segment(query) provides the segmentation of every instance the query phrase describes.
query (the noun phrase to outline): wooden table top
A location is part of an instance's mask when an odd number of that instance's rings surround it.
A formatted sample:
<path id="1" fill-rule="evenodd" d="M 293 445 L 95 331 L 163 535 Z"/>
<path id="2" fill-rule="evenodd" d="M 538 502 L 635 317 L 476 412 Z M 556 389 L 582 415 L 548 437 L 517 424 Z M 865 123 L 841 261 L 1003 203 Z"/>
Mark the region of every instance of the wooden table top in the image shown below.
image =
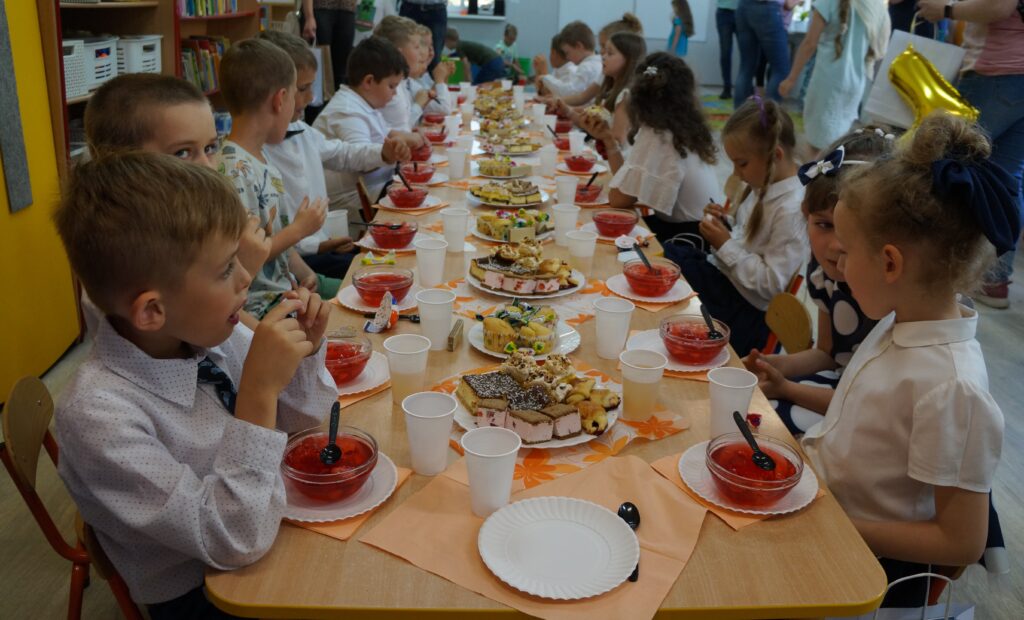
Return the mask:
<path id="1" fill-rule="evenodd" d="M 862 614 L 876 608 L 887 586 L 883 570 L 830 493 L 797 514 L 754 524 L 736 531 L 711 514 L 705 519 L 695 551 L 663 604 L 657 617 L 718 618 L 813 617 Z M 231 572 L 209 571 L 206 580 L 207 595 L 222 609 L 241 616 L 272 618 L 347 618 L 444 615 L 458 613 L 460 618 L 522 614 L 357 540 L 400 503 L 424 487 L 431 479 L 414 474 L 346 543 L 285 523 L 270 551 L 257 563 Z M 691 417 L 691 429 L 657 441 L 630 443 L 622 452 L 651 462 L 707 439 L 709 431 L 706 413 L 707 383 L 668 378 L 660 384 L 659 401 Z M 342 422 L 368 431 L 398 466 L 411 467 L 402 413 L 387 390 L 342 410 Z M 427 372 L 428 386 L 463 371 L 498 362 L 472 348 L 465 337 L 456 352 L 431 351 Z M 616 361 L 599 359 L 595 349 L 594 319 L 578 326 L 583 343 L 572 355 L 617 378 Z M 621 272 L 614 246 L 598 244 L 590 277 L 605 278 Z M 780 437 L 790 436 L 758 389 L 750 408 L 765 414 L 761 431 Z M 656 314 L 637 308 L 632 317 L 631 329 L 656 329 L 662 317 L 679 312 L 677 305 Z M 463 277 L 472 254 L 447 254 L 444 281 Z M 337 306 L 331 316 L 331 329 L 344 325 L 361 326 L 365 318 Z M 419 327 L 401 320 L 395 329 L 383 335 L 368 335 L 377 351 L 383 351 L 382 340 L 396 333 L 419 333 Z M 386 220 L 416 220 L 421 228 L 441 220 L 437 212 L 415 217 L 383 211 Z M 457 207 L 467 204 L 464 190 L 441 188 L 430 192 Z M 569 258 L 565 249 L 548 242 L 544 255 Z M 414 268 L 415 254 L 399 255 L 398 265 Z M 581 221 L 589 221 L 591 211 L 582 210 Z M 703 404 L 688 413 L 688 402 Z M 487 245 L 477 242 L 478 251 L 486 253 Z M 450 450 L 450 462 L 460 457 Z M 740 364 L 734 353 L 730 364 Z"/>

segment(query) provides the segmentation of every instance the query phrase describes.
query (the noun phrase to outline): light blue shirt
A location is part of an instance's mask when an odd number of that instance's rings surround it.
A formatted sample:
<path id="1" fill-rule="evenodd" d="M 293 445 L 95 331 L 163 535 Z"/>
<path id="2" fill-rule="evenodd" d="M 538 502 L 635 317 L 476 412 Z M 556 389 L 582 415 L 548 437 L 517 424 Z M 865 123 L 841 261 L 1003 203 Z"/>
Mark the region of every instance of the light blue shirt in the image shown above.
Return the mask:
<path id="1" fill-rule="evenodd" d="M 736 10 L 738 5 L 738 0 L 717 0 L 717 9 Z"/>

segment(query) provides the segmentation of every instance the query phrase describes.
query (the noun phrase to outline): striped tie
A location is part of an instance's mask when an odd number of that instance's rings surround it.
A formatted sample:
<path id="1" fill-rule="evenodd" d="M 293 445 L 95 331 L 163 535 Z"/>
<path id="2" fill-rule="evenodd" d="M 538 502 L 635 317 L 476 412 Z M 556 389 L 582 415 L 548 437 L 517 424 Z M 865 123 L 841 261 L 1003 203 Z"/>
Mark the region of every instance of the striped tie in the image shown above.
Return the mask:
<path id="1" fill-rule="evenodd" d="M 213 385 L 218 398 L 226 409 L 234 416 L 237 393 L 235 388 L 229 376 L 208 357 L 206 357 L 198 364 L 198 379 L 200 383 L 207 383 Z"/>

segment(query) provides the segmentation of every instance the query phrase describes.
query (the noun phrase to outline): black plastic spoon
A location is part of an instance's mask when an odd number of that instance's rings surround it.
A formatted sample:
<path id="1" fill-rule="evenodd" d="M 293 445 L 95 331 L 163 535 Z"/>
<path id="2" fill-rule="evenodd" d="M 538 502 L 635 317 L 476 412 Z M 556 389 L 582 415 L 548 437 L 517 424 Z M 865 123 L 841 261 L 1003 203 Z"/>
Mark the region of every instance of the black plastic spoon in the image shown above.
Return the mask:
<path id="1" fill-rule="evenodd" d="M 746 421 L 738 411 L 734 411 L 733 418 L 741 433 L 753 451 L 752 458 L 753 463 L 758 467 L 767 471 L 772 471 L 776 468 L 776 464 L 773 458 L 767 454 L 761 451 L 754 438 Z"/>
<path id="2" fill-rule="evenodd" d="M 708 336 L 711 339 L 719 339 L 723 338 L 723 334 L 716 329 L 712 318 L 706 306 L 702 304 L 700 309 L 704 319 L 709 329 Z"/>
<path id="3" fill-rule="evenodd" d="M 405 177 L 400 168 L 396 166 L 396 171 L 401 181 L 409 192 L 414 190 Z"/>
<path id="4" fill-rule="evenodd" d="M 596 172 L 592 174 L 585 187 L 589 188 L 600 173 Z"/>
<path id="5" fill-rule="evenodd" d="M 618 516 L 623 519 L 632 530 L 637 531 L 640 525 L 640 514 L 638 508 L 632 503 L 627 501 L 621 504 L 617 511 Z M 634 582 L 638 581 L 639 571 L 639 566 L 638 562 L 633 572 L 629 577 L 629 581 Z"/>
<path id="6" fill-rule="evenodd" d="M 551 126 L 547 125 L 545 125 L 546 129 L 552 134 L 555 139 L 558 139 L 559 137 L 557 133 Z"/>
<path id="7" fill-rule="evenodd" d="M 371 222 L 350 222 L 350 225 L 354 226 L 358 226 L 367 228 L 376 227 L 386 228 L 389 230 L 398 230 L 402 228 L 403 224 L 387 224 Z"/>
<path id="8" fill-rule="evenodd" d="M 655 273 L 656 272 L 653 266 L 642 250 L 639 243 L 634 242 L 633 249 L 638 255 L 641 260 L 651 273 Z"/>
<path id="9" fill-rule="evenodd" d="M 340 413 L 340 403 L 336 401 L 332 406 L 330 415 L 329 438 L 328 444 L 320 451 L 320 458 L 323 464 L 328 465 L 332 465 L 342 458 L 342 451 L 336 442 Z"/>

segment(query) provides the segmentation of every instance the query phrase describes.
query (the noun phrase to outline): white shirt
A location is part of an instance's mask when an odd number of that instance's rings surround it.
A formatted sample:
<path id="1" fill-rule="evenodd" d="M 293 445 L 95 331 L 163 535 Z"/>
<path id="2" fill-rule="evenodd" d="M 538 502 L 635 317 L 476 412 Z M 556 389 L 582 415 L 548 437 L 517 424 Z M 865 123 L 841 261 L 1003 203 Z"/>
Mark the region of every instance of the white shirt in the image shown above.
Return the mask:
<path id="1" fill-rule="evenodd" d="M 234 418 L 221 404 L 212 385 L 197 383 L 198 362 L 207 355 L 237 383 L 254 333 L 239 323 L 225 343 L 186 359 L 153 359 L 122 337 L 103 318 L 90 357 L 82 364 L 64 393 L 55 415 L 56 438 L 60 447 L 59 472 L 85 521 L 95 529 L 104 549 L 127 583 L 134 601 L 147 605 L 172 599 L 202 584 L 206 566 L 228 570 L 251 564 L 262 556 L 274 541 L 285 505 L 285 491 L 279 468 L 289 432 L 318 426 L 337 397 L 336 387 L 324 367 L 325 347 L 302 363 L 278 402 L 278 430 L 267 429 Z"/>
<path id="2" fill-rule="evenodd" d="M 762 222 L 758 234 L 752 239 L 746 240 L 746 225 L 757 200 L 757 191 L 752 191 L 735 212 L 735 223 L 731 236 L 709 259 L 730 281 L 747 301 L 761 310 L 766 310 L 773 296 L 784 291 L 791 277 L 800 269 L 810 252 L 806 236 L 806 226 L 801 210 L 804 191 L 799 179 L 795 176 L 770 185 L 764 197 Z"/>
<path id="3" fill-rule="evenodd" d="M 563 65 L 552 70 L 551 75 L 556 79 L 564 81 L 568 79 L 572 75 L 576 68 L 576 66 L 573 62 L 566 61 Z"/>
<path id="4" fill-rule="evenodd" d="M 375 169 L 386 165 L 381 156 L 382 144 L 355 144 L 336 139 L 328 139 L 321 133 L 300 120 L 288 126 L 289 131 L 301 131 L 277 144 L 264 146 L 264 156 L 281 173 L 285 190 L 281 201 L 290 221 L 294 221 L 299 206 L 304 198 L 316 199 L 328 197 L 324 168 L 339 172 L 359 172 Z M 295 245 L 301 255 L 317 254 L 320 243 L 329 239 L 327 232 L 322 228 Z"/>
<path id="5" fill-rule="evenodd" d="M 383 145 L 390 131 L 379 110 L 375 109 L 359 94 L 347 86 L 341 86 L 315 121 L 314 126 L 328 138 L 339 139 L 351 144 L 370 144 Z M 361 207 L 355 184 L 361 175 L 373 199 L 394 173 L 391 166 L 383 166 L 361 174 L 353 172 L 327 172 L 325 176 L 332 208 L 344 208 L 358 211 Z"/>
<path id="6" fill-rule="evenodd" d="M 414 93 L 420 91 L 421 87 L 419 83 L 407 77 L 398 86 L 395 94 L 386 106 L 380 110 L 387 126 L 392 130 L 410 132 L 418 124 L 424 109 L 414 101 Z"/>
<path id="7" fill-rule="evenodd" d="M 672 133 L 665 131 L 656 131 L 643 125 L 637 133 L 632 146 L 623 164 L 613 177 L 609 186 L 636 198 L 638 203 L 648 206 L 655 210 L 659 219 L 670 222 L 686 222 L 699 221 L 703 216 L 703 208 L 712 197 L 719 203 L 722 193 L 713 167 L 705 162 L 695 153 L 690 153 L 684 158 L 680 156 L 673 143 Z"/>
<path id="8" fill-rule="evenodd" d="M 542 79 L 545 86 L 555 95 L 561 98 L 582 93 L 592 84 L 601 84 L 603 77 L 603 70 L 601 58 L 596 54 L 591 54 L 582 61 L 564 78 L 558 78 L 551 74 L 545 75 Z"/>
<path id="9" fill-rule="evenodd" d="M 929 520 L 935 517 L 934 486 L 956 487 L 980 493 L 988 492 L 1000 457 L 1004 422 L 1002 413 L 988 391 L 987 370 L 979 343 L 974 339 L 978 313 L 961 306 L 961 319 L 895 323 L 893 314 L 881 320 L 860 345 L 840 381 L 824 419 L 806 432 L 801 445 L 819 473 L 850 517 L 874 520 L 916 521 Z"/>
<path id="10" fill-rule="evenodd" d="M 411 91 L 413 98 L 422 90 L 427 90 L 434 89 L 435 95 L 435 99 L 429 100 L 423 108 L 423 112 L 449 114 L 453 113 L 456 108 L 457 97 L 452 97 L 446 84 L 437 84 L 429 73 L 425 72 L 418 80 L 410 80 Z"/>

